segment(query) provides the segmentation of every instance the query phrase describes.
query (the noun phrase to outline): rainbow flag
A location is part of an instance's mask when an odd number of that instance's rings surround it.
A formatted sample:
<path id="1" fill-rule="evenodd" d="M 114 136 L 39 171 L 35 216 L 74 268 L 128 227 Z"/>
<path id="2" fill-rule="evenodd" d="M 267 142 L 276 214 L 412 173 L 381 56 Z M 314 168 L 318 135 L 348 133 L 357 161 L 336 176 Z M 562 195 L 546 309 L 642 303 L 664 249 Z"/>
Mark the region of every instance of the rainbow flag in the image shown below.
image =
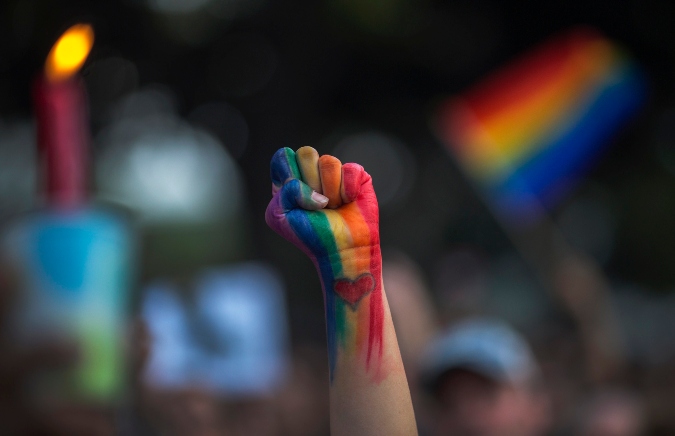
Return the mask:
<path id="1" fill-rule="evenodd" d="M 578 28 L 552 39 L 519 59 L 494 73 L 460 96 L 451 98 L 442 104 L 437 114 L 437 133 L 468 175 L 480 185 L 500 214 L 510 221 L 521 223 L 534 220 L 568 193 L 618 131 L 640 108 L 646 96 L 646 80 L 636 64 L 613 43 L 592 29 Z"/>

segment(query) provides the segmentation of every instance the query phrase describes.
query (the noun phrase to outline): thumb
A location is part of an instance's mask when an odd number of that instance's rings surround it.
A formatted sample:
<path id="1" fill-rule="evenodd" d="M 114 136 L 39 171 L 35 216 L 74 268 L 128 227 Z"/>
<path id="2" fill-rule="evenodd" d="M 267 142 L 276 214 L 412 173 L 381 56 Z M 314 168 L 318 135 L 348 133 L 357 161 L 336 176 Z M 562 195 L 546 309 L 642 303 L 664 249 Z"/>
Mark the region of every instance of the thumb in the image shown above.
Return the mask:
<path id="1" fill-rule="evenodd" d="M 280 199 L 280 203 L 285 213 L 298 207 L 307 210 L 317 210 L 322 209 L 328 204 L 329 198 L 313 190 L 306 184 L 297 179 L 292 179 L 282 187 L 278 194 Z"/>
<path id="2" fill-rule="evenodd" d="M 287 220 L 286 213 L 294 209 L 301 210 L 319 210 L 325 208 L 328 202 L 328 198 L 312 190 L 309 186 L 297 179 L 292 179 L 276 191 L 267 207 L 265 215 L 266 222 L 271 228 L 285 236 L 288 239 L 293 240 L 294 237 L 292 232 L 288 233 L 288 229 L 284 230 L 287 226 Z"/>

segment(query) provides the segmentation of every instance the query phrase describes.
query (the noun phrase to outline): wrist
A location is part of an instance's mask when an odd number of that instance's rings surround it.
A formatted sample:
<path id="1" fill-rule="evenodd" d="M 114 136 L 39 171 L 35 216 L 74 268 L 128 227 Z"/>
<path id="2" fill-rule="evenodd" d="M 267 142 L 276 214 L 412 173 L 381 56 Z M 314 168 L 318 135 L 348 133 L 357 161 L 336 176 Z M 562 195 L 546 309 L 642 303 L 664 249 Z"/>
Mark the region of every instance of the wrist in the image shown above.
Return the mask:
<path id="1" fill-rule="evenodd" d="M 330 370 L 332 380 L 338 361 L 347 362 L 358 356 L 365 371 L 375 378 L 380 378 L 380 363 L 384 345 L 383 338 L 384 306 L 382 290 L 382 264 L 379 244 L 348 248 L 313 259 L 319 273 L 324 291 Z"/>
<path id="2" fill-rule="evenodd" d="M 331 286 L 334 281 L 340 279 L 354 279 L 366 273 L 370 273 L 379 281 L 382 268 L 381 252 L 379 244 L 366 246 L 354 247 L 334 252 L 328 253 L 313 259 L 318 272 L 321 276 L 324 286 Z"/>

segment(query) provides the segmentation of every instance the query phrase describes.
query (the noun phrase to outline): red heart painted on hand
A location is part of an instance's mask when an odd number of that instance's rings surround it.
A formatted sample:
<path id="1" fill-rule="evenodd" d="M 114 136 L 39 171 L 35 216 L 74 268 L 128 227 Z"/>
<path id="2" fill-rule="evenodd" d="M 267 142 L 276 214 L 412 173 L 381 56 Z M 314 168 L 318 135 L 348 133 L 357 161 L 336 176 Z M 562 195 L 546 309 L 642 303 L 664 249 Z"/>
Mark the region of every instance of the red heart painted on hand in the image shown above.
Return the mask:
<path id="1" fill-rule="evenodd" d="M 371 273 L 365 273 L 357 277 L 354 281 L 347 279 L 339 279 L 335 281 L 334 288 L 335 292 L 355 310 L 358 303 L 361 299 L 374 289 L 375 285 L 375 280 Z"/>

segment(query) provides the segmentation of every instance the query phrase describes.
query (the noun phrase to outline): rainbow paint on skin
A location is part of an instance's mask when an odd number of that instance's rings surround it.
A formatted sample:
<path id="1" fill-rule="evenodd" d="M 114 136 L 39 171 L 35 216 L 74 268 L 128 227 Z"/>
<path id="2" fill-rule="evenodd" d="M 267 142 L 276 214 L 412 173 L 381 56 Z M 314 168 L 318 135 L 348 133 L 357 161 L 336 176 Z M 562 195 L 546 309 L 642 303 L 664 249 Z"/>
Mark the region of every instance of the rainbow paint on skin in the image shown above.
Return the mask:
<path id="1" fill-rule="evenodd" d="M 336 365 L 341 356 L 351 356 L 356 353 L 363 359 L 366 369 L 378 379 L 383 349 L 383 325 L 384 315 L 381 276 L 381 257 L 379 243 L 379 221 L 378 206 L 371 179 L 361 166 L 356 164 L 342 164 L 332 156 L 318 157 L 317 151 L 304 146 L 296 153 L 288 148 L 278 150 L 271 160 L 271 175 L 273 183 L 273 198 L 266 211 L 266 221 L 271 228 L 307 253 L 313 261 L 319 272 L 324 291 L 331 381 L 334 376 Z M 315 190 L 329 199 L 321 203 L 311 196 Z"/>
<path id="2" fill-rule="evenodd" d="M 582 28 L 571 31 L 548 42 L 484 80 L 461 96 L 449 100 L 441 106 L 437 118 L 439 135 L 467 173 L 482 187 L 504 215 L 517 221 L 523 218 L 535 218 L 542 206 L 549 207 L 562 197 L 585 171 L 623 124 L 635 114 L 645 98 L 646 86 L 643 76 L 635 64 L 606 38 L 591 29 Z"/>

